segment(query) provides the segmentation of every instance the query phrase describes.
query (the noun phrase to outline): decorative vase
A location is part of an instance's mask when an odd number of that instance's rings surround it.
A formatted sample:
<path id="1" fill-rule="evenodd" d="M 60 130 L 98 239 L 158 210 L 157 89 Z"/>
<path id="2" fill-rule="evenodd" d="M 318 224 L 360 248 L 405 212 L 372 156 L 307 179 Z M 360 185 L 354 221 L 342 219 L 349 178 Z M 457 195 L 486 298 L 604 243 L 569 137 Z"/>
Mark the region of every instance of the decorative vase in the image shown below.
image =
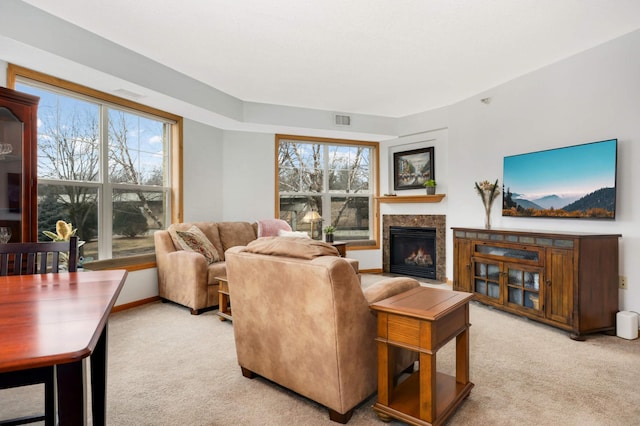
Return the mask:
<path id="1" fill-rule="evenodd" d="M 490 218 L 491 210 L 491 206 L 489 205 L 490 206 L 485 206 L 485 229 L 491 229 L 491 216 Z"/>
<path id="2" fill-rule="evenodd" d="M 426 189 L 426 194 L 429 195 L 434 195 L 436 190 L 436 187 L 434 186 L 427 186 Z"/>
<path id="3" fill-rule="evenodd" d="M 328 243 L 333 243 L 334 241 L 334 234 L 326 234 L 325 237 L 325 241 Z"/>

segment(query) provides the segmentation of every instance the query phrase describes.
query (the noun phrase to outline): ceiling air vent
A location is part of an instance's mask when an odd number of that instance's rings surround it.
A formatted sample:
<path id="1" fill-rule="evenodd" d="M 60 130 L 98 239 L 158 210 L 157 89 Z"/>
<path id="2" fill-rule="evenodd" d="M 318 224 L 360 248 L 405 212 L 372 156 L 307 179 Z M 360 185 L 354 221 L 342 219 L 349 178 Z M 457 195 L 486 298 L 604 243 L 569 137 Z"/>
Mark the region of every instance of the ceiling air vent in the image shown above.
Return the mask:
<path id="1" fill-rule="evenodd" d="M 334 121 L 335 125 L 340 126 L 350 126 L 351 124 L 351 117 L 347 115 L 335 114 L 334 115 Z"/>
<path id="2" fill-rule="evenodd" d="M 112 91 L 119 96 L 136 100 L 143 98 L 144 96 L 138 93 L 130 91 L 126 89 L 119 88 Z"/>

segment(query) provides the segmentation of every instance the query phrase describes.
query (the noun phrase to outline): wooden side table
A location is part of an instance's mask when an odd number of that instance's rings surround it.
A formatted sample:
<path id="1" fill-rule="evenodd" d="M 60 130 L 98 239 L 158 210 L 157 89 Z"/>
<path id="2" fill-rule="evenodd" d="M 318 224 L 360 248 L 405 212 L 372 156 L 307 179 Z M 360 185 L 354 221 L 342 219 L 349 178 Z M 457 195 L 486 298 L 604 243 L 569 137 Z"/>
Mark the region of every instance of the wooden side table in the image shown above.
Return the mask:
<path id="1" fill-rule="evenodd" d="M 227 320 L 232 321 L 232 317 L 230 304 L 229 287 L 228 280 L 226 276 L 219 276 L 214 278 L 219 281 L 219 309 L 217 313 L 221 322 Z"/>
<path id="2" fill-rule="evenodd" d="M 341 257 L 346 257 L 346 248 L 347 242 L 335 241 L 331 243 L 329 244 L 331 244 L 337 249 L 340 254 Z"/>
<path id="3" fill-rule="evenodd" d="M 387 422 L 394 418 L 412 425 L 439 425 L 445 422 L 458 406 L 469 394 L 474 385 L 469 380 L 469 301 L 473 296 L 469 293 L 423 287 L 419 287 L 371 305 L 371 309 L 377 311 L 378 325 L 377 345 L 378 349 L 378 400 L 373 407 L 380 419 Z M 419 369 L 396 387 L 394 382 L 395 354 L 396 348 L 408 349 L 419 353 Z M 456 338 L 456 371 L 455 377 L 436 371 L 436 352 L 454 337 Z"/>

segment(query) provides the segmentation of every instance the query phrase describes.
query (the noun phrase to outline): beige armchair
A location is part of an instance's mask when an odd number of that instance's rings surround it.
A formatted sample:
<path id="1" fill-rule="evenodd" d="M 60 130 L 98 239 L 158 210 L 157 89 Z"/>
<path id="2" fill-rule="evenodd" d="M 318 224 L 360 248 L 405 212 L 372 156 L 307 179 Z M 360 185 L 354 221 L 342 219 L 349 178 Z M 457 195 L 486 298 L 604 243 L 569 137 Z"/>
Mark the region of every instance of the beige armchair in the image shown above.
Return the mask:
<path id="1" fill-rule="evenodd" d="M 346 259 L 339 257 L 335 248 L 323 242 L 306 239 L 274 237 L 257 239 L 246 247 L 235 247 L 226 252 L 227 275 L 233 311 L 233 324 L 238 362 L 244 376 L 251 378 L 259 375 L 294 391 L 327 407 L 332 421 L 347 423 L 355 406 L 377 391 L 376 317 L 369 308 L 369 304 L 420 285 L 415 279 L 392 277 L 362 291 L 355 267 Z M 408 351 L 397 356 L 399 371 L 411 366 L 416 356 Z"/>
<path id="2" fill-rule="evenodd" d="M 243 246 L 257 238 L 257 225 L 246 222 L 195 222 L 189 223 L 171 224 L 167 230 L 157 231 L 154 234 L 155 249 L 158 274 L 158 294 L 165 301 L 171 301 L 189 307 L 192 314 L 197 315 L 204 309 L 218 305 L 218 296 L 219 282 L 214 277 L 226 276 L 225 249 L 236 246 Z M 208 243 L 215 259 L 203 255 L 204 250 L 193 249 L 185 250 L 176 233 L 190 230 L 194 226 L 199 229 L 205 239 L 204 244 Z"/>

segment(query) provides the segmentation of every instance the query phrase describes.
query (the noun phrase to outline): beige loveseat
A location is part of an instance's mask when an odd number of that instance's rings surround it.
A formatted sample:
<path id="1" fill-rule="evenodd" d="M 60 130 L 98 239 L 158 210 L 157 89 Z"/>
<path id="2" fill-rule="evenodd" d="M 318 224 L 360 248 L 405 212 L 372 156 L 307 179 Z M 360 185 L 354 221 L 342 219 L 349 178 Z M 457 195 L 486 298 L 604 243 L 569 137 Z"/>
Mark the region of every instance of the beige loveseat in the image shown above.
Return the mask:
<path id="1" fill-rule="evenodd" d="M 233 310 L 233 324 L 238 362 L 244 376 L 252 378 L 259 375 L 315 401 L 328 408 L 331 420 L 346 423 L 351 416 L 354 407 L 377 391 L 377 375 L 376 316 L 369 308 L 369 304 L 419 286 L 416 280 L 408 278 L 389 278 L 363 290 L 355 269 L 348 259 L 339 257 L 336 249 L 330 245 L 319 241 L 295 238 L 272 237 L 257 239 L 246 246 L 229 249 L 226 253 L 227 274 Z M 411 366 L 416 354 L 406 352 L 397 356 L 399 371 Z"/>
<path id="2" fill-rule="evenodd" d="M 195 222 L 187 223 L 171 224 L 167 230 L 157 231 L 154 235 L 156 258 L 158 274 L 158 288 L 159 296 L 164 300 L 172 301 L 190 308 L 192 314 L 198 314 L 203 309 L 218 305 L 218 294 L 219 284 L 215 277 L 226 275 L 225 260 L 225 252 L 228 248 L 236 246 L 243 246 L 257 238 L 257 224 L 246 222 Z M 197 250 L 185 250 L 178 238 L 178 232 L 187 232 L 194 226 L 200 230 L 214 251 L 213 255 L 216 259 L 211 259 L 211 252 L 207 257 Z"/>

